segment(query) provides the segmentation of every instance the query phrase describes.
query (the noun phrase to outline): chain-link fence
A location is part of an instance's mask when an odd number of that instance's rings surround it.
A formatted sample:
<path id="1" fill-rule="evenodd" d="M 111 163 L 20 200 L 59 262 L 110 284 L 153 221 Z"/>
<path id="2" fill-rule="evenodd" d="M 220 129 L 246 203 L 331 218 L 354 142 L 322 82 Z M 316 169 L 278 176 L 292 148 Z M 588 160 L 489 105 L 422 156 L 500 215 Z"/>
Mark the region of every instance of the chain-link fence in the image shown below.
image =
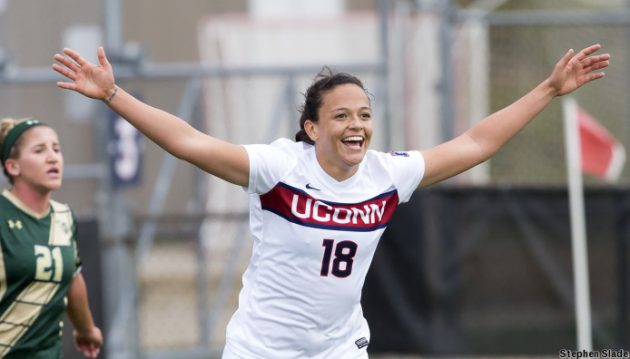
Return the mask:
<path id="1" fill-rule="evenodd" d="M 604 51 L 611 53 L 613 58 L 611 67 L 605 70 L 607 75 L 605 79 L 591 84 L 571 95 L 578 101 L 579 105 L 595 117 L 626 146 L 630 145 L 628 114 L 629 106 L 627 69 L 629 65 L 627 60 L 630 49 L 630 44 L 627 40 L 629 27 L 619 25 L 583 25 L 576 24 L 544 25 L 492 26 L 489 31 L 490 41 L 490 101 L 492 110 L 497 110 L 528 91 L 547 76 L 557 60 L 570 48 L 579 49 L 593 43 L 601 43 Z M 517 185 L 562 186 L 566 184 L 566 170 L 562 107 L 560 101 L 555 101 L 539 115 L 537 119 L 509 143 L 490 161 L 491 182 Z M 620 179 L 620 184 L 628 184 L 629 178 L 627 168 Z M 602 182 L 588 177 L 586 185 L 598 184 Z"/>

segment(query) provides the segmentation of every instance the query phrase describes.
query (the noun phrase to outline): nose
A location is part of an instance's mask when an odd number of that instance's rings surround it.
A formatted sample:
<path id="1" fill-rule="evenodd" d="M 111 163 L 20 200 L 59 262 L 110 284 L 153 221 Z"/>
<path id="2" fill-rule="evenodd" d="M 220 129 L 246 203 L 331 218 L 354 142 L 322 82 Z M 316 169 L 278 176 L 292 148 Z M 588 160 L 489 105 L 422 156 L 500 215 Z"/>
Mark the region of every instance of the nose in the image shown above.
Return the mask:
<path id="1" fill-rule="evenodd" d="M 60 161 L 61 156 L 61 152 L 52 150 L 48 150 L 50 151 L 47 151 L 46 161 L 50 163 L 56 163 Z"/>
<path id="2" fill-rule="evenodd" d="M 363 127 L 363 122 L 358 114 L 356 114 L 352 116 L 352 120 L 350 124 L 350 128 L 352 129 L 361 130 Z"/>

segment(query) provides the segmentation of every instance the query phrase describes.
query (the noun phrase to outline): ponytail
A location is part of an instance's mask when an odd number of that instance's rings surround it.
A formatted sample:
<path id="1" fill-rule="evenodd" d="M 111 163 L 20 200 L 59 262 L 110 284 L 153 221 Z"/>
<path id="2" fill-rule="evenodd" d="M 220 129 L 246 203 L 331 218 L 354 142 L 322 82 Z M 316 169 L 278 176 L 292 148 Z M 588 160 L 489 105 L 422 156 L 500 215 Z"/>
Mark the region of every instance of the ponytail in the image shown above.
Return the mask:
<path id="1" fill-rule="evenodd" d="M 308 143 L 312 145 L 314 145 L 314 141 L 310 138 L 304 129 L 302 128 L 297 132 L 295 136 L 295 140 L 296 142 L 300 142 L 300 141 Z"/>

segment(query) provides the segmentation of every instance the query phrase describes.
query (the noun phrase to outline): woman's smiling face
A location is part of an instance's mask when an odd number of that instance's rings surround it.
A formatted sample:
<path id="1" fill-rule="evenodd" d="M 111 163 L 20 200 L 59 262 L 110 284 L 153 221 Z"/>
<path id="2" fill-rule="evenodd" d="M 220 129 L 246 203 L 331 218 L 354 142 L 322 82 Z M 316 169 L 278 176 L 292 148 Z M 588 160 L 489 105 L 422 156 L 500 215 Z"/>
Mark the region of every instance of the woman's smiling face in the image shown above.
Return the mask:
<path id="1" fill-rule="evenodd" d="M 318 112 L 319 118 L 318 122 L 307 121 L 306 127 L 310 136 L 315 142 L 316 151 L 318 160 L 323 169 L 334 178 L 340 181 L 351 177 L 356 171 L 367 151 L 372 134 L 372 110 L 368 96 L 362 88 L 354 84 L 341 84 L 323 93 L 321 106 Z"/>

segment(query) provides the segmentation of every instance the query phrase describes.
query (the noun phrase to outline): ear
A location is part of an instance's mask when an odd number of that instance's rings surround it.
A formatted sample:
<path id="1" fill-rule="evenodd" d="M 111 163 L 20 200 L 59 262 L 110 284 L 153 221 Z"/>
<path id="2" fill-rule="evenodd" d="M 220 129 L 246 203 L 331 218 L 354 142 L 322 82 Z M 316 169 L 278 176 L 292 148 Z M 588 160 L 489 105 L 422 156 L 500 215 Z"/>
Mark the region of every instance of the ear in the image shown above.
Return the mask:
<path id="1" fill-rule="evenodd" d="M 316 142 L 318 138 L 318 127 L 317 123 L 310 120 L 306 120 L 304 124 L 304 129 L 307 134 L 312 141 Z"/>
<path id="2" fill-rule="evenodd" d="M 4 164 L 4 166 L 7 172 L 10 176 L 15 177 L 19 175 L 20 173 L 20 167 L 17 161 L 13 159 L 7 159 Z"/>

